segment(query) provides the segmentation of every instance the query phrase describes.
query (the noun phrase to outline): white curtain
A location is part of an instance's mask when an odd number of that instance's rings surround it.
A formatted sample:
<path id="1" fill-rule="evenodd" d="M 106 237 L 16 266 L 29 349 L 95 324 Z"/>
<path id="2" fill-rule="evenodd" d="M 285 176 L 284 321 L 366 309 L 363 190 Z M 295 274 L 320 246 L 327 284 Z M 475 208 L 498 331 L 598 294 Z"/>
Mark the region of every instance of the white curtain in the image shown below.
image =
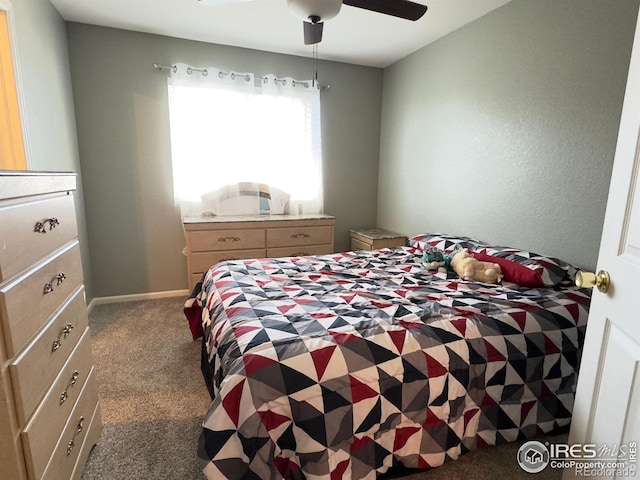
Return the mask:
<path id="1" fill-rule="evenodd" d="M 310 81 L 299 82 L 289 78 L 277 79 L 273 74 L 256 80 L 252 73 L 224 73 L 214 67 L 196 70 L 179 63 L 169 78 L 169 104 L 175 200 L 182 205 L 184 214 L 197 214 L 203 211 L 202 196 L 224 186 L 241 182 L 252 182 L 270 185 L 289 194 L 292 213 L 297 213 L 299 204 L 304 213 L 323 212 L 319 89 Z"/>

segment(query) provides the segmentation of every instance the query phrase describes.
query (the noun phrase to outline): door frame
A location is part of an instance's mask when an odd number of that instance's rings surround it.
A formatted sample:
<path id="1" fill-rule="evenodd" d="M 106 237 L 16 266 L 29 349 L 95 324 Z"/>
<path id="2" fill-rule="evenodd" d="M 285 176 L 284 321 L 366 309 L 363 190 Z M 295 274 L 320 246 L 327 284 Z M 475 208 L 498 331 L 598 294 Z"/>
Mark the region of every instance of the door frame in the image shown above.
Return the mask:
<path id="1" fill-rule="evenodd" d="M 26 115 L 25 100 L 21 75 L 21 71 L 17 46 L 17 31 L 15 25 L 13 9 L 13 3 L 9 0 L 0 0 L 0 9 L 6 13 L 8 33 L 10 42 L 10 48 L 13 66 L 16 91 L 19 114 L 24 150 L 26 166 L 26 170 L 31 170 L 31 154 Z"/>

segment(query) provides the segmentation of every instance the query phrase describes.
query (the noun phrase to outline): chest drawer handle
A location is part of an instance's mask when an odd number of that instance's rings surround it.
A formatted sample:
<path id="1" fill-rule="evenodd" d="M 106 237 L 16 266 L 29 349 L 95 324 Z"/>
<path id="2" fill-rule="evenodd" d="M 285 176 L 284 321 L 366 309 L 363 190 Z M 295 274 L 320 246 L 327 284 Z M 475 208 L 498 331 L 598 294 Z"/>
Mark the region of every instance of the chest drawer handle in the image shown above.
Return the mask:
<path id="1" fill-rule="evenodd" d="M 293 239 L 302 238 L 310 238 L 311 236 L 310 234 L 306 233 L 298 233 L 290 235 L 292 236 L 289 237 Z"/>
<path id="2" fill-rule="evenodd" d="M 236 242 L 241 240 L 241 238 L 240 237 L 232 236 L 227 236 L 225 237 L 220 237 L 218 240 L 218 241 L 223 243 L 227 243 L 227 241 L 232 242 Z"/>
<path id="3" fill-rule="evenodd" d="M 63 283 L 66 278 L 66 277 L 65 273 L 61 272 L 56 275 L 49 283 L 45 283 L 43 291 L 44 296 L 45 295 L 54 291 L 53 284 L 55 282 L 56 282 L 56 286 L 58 286 Z"/>
<path id="4" fill-rule="evenodd" d="M 60 401 L 59 405 L 62 405 L 69 397 L 68 393 L 68 389 L 72 386 L 75 385 L 79 376 L 79 371 L 75 370 L 74 371 L 65 390 L 61 393 L 60 397 Z"/>
<path id="5" fill-rule="evenodd" d="M 73 437 L 68 443 L 67 452 L 66 450 L 66 455 L 69 456 L 73 450 L 75 443 L 76 436 L 80 434 L 83 430 L 84 416 L 81 416 L 76 428 L 76 430 Z"/>
<path id="6" fill-rule="evenodd" d="M 61 337 L 66 338 L 67 338 L 69 334 L 70 334 L 74 327 L 74 325 L 70 323 L 67 323 L 64 327 L 60 335 L 55 339 L 54 340 L 52 346 L 52 352 L 54 352 L 58 350 L 61 346 Z"/>
<path id="7" fill-rule="evenodd" d="M 56 217 L 53 217 L 46 219 L 41 222 L 37 222 L 35 223 L 34 232 L 46 234 L 47 232 L 46 228 L 46 224 L 49 223 L 49 230 L 51 230 L 61 223 L 59 221 Z"/>
<path id="8" fill-rule="evenodd" d="M 294 252 L 290 255 L 293 257 L 310 256 L 311 254 L 307 252 Z"/>
<path id="9" fill-rule="evenodd" d="M 65 339 L 66 338 L 67 338 L 69 334 L 70 334 L 74 327 L 74 325 L 70 323 L 67 323 L 64 327 L 62 333 Z"/>

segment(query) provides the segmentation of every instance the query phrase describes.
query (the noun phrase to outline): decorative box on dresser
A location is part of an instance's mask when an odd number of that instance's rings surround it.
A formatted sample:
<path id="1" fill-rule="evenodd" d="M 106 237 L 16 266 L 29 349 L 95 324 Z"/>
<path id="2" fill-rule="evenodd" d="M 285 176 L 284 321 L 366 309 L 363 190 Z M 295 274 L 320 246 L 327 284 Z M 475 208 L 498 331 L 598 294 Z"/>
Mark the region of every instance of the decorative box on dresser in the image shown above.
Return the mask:
<path id="1" fill-rule="evenodd" d="M 76 174 L 65 174 L 0 171 L 0 473 L 0 477 L 14 480 L 60 480 L 79 479 L 91 449 L 97 443 L 102 427 L 89 335 L 74 199 Z"/>
<path id="2" fill-rule="evenodd" d="M 183 223 L 186 236 L 189 289 L 193 288 L 210 266 L 224 260 L 255 258 L 298 256 L 334 253 L 334 239 L 335 217 L 321 214 L 308 214 L 292 215 L 277 215 L 198 216 L 184 218 Z"/>

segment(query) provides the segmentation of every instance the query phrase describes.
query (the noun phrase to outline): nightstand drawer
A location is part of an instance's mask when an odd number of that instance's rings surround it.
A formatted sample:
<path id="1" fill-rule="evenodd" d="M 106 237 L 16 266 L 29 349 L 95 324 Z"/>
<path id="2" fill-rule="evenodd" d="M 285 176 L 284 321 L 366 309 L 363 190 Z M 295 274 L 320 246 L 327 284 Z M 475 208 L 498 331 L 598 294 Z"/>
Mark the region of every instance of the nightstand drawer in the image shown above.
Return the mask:
<path id="1" fill-rule="evenodd" d="M 0 282 L 24 270 L 34 263 L 71 240 L 77 236 L 77 228 L 73 195 L 66 195 L 15 205 L 9 205 L 0 208 L 0 246 Z"/>
<path id="2" fill-rule="evenodd" d="M 371 243 L 367 243 L 360 240 L 352 237 L 351 240 L 351 250 L 355 251 L 360 250 L 370 250 L 373 248 L 372 247 Z"/>
<path id="3" fill-rule="evenodd" d="M 302 226 L 298 227 L 272 228 L 267 229 L 267 248 L 298 246 L 328 244 L 333 244 L 333 228 L 330 226 Z"/>
<path id="4" fill-rule="evenodd" d="M 75 293 L 60 309 L 45 328 L 27 348 L 12 363 L 9 368 L 16 401 L 16 409 L 18 424 L 21 428 L 25 424 L 53 382 L 86 328 L 88 323 L 86 307 L 84 301 L 84 290 L 81 286 Z"/>
<path id="5" fill-rule="evenodd" d="M 192 231 L 188 233 L 188 239 L 190 251 L 195 252 L 227 250 L 234 250 L 264 248 L 265 244 L 264 230 L 260 229 L 239 229 L 235 230 Z"/>
<path id="6" fill-rule="evenodd" d="M 0 289 L 0 306 L 4 306 L 4 311 L 0 312 L 3 324 L 3 330 L 6 335 L 5 343 L 9 356 L 14 356 L 49 318 L 59 306 L 82 282 L 82 267 L 78 242 L 76 241 L 63 250 L 58 251 L 47 263 L 39 265 L 34 269 L 10 282 L 3 285 Z"/>

